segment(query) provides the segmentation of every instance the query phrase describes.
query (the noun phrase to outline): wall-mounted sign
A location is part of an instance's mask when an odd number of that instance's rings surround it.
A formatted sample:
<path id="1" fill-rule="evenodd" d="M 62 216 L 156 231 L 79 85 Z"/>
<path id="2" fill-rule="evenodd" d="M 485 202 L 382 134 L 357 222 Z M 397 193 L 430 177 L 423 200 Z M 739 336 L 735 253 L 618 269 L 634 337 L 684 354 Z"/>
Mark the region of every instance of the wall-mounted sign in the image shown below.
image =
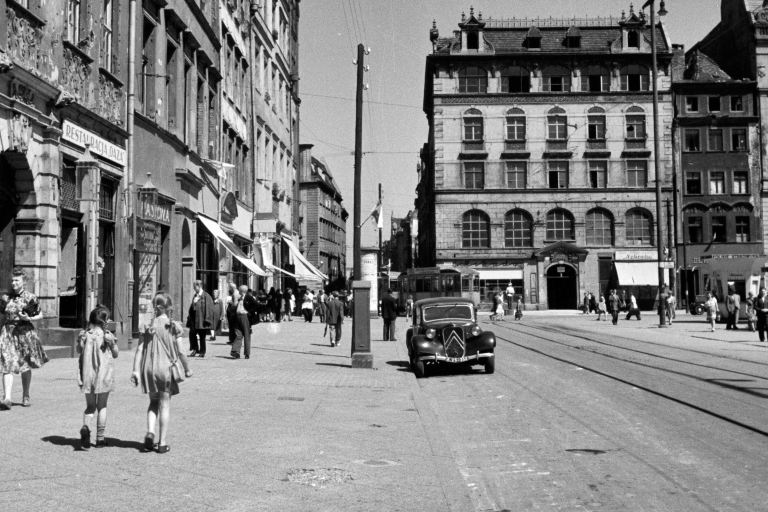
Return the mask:
<path id="1" fill-rule="evenodd" d="M 658 261 L 658 256 L 656 251 L 616 251 L 614 259 L 616 261 Z"/>
<path id="2" fill-rule="evenodd" d="M 151 200 L 148 195 L 143 194 L 139 194 L 139 214 L 143 219 L 161 223 L 167 225 L 171 225 L 171 213 L 173 205 L 172 203 L 161 198 L 158 198 L 156 203 Z"/>
<path id="3" fill-rule="evenodd" d="M 570 262 L 574 260 L 579 259 L 578 258 L 572 255 L 565 254 L 561 253 L 552 253 L 550 256 L 550 261 L 555 262 L 561 261 Z"/>
<path id="4" fill-rule="evenodd" d="M 156 254 L 160 254 L 162 252 L 161 247 L 161 230 L 160 226 L 154 223 L 138 219 L 136 226 L 136 237 L 137 251 Z"/>
<path id="5" fill-rule="evenodd" d="M 82 128 L 65 119 L 62 129 L 62 139 L 70 142 L 80 147 L 86 148 L 86 144 L 90 144 L 90 151 L 94 154 L 101 156 L 122 166 L 126 166 L 126 150 L 108 141 L 89 131 Z"/>

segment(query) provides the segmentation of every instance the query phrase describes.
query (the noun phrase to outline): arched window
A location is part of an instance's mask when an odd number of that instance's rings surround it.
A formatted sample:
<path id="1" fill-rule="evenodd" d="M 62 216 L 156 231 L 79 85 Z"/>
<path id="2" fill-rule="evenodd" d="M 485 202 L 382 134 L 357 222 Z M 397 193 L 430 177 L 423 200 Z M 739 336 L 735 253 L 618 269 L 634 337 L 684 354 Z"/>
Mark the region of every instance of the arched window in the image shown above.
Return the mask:
<path id="1" fill-rule="evenodd" d="M 527 45 L 528 49 L 541 49 L 541 42 L 542 36 L 540 30 L 536 27 L 531 27 L 528 32 L 527 37 Z"/>
<path id="2" fill-rule="evenodd" d="M 506 136 L 506 141 L 512 141 L 521 142 L 526 140 L 526 121 L 525 112 L 518 108 L 512 108 L 507 111 L 506 124 L 507 131 Z"/>
<path id="3" fill-rule="evenodd" d="M 476 94 L 487 93 L 488 78 L 486 70 L 484 68 L 476 66 L 467 66 L 459 71 L 459 93 L 465 93 Z"/>
<path id="4" fill-rule="evenodd" d="M 532 218 L 528 213 L 522 210 L 512 210 L 506 214 L 505 219 L 504 227 L 505 247 L 533 247 L 532 224 Z"/>
<path id="5" fill-rule="evenodd" d="M 643 109 L 639 107 L 630 107 L 626 113 L 626 139 L 646 139 L 646 117 Z"/>
<path id="6" fill-rule="evenodd" d="M 546 240 L 574 240 L 574 223 L 572 215 L 566 210 L 558 209 L 550 211 L 547 215 L 547 223 Z"/>
<path id="7" fill-rule="evenodd" d="M 462 246 L 465 248 L 486 248 L 490 247 L 490 221 L 488 215 L 481 211 L 471 211 L 464 214 L 462 221 L 462 238 L 463 242 Z"/>
<path id="8" fill-rule="evenodd" d="M 510 66 L 501 71 L 501 92 L 510 93 L 530 93 L 530 73 L 526 68 L 517 66 Z"/>
<path id="9" fill-rule="evenodd" d="M 557 65 L 551 65 L 544 69 L 542 73 L 543 79 L 543 90 L 546 92 L 570 92 L 570 72 L 566 67 Z"/>
<path id="10" fill-rule="evenodd" d="M 466 141 L 476 142 L 483 141 L 484 122 L 481 110 L 472 108 L 467 110 L 464 114 L 463 120 L 464 128 L 464 136 L 463 140 Z"/>
<path id="11" fill-rule="evenodd" d="M 621 81 L 621 91 L 649 91 L 649 71 L 647 67 L 637 64 L 633 64 L 622 67 L 620 71 Z"/>
<path id="12" fill-rule="evenodd" d="M 588 212 L 586 218 L 586 241 L 587 245 L 610 246 L 614 245 L 613 236 L 613 216 L 606 210 L 598 208 Z"/>
<path id="13" fill-rule="evenodd" d="M 626 245 L 649 246 L 653 245 L 652 232 L 652 217 L 650 213 L 641 209 L 635 209 L 627 212 L 625 220 L 626 236 Z"/>
<path id="14" fill-rule="evenodd" d="M 566 39 L 565 43 L 567 48 L 581 48 L 581 35 L 580 31 L 578 27 L 573 26 L 568 29 L 566 35 Z"/>
<path id="15" fill-rule="evenodd" d="M 585 92 L 606 92 L 610 90 L 610 75 L 608 70 L 606 67 L 598 65 L 591 65 L 582 69 L 581 74 L 581 90 Z"/>
<path id="16" fill-rule="evenodd" d="M 556 107 L 549 110 L 547 118 L 548 132 L 548 140 L 567 140 L 567 118 L 565 110 L 559 107 Z"/>

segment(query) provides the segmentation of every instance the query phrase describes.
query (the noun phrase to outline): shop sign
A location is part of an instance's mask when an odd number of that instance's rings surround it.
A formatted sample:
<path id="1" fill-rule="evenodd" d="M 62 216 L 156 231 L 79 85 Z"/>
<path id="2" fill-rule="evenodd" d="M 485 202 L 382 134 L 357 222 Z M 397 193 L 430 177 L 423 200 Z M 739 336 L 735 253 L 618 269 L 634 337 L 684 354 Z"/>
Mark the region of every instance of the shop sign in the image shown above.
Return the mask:
<path id="1" fill-rule="evenodd" d="M 157 197 L 157 202 L 152 202 L 150 194 L 139 194 L 139 198 L 140 214 L 143 219 L 162 223 L 167 225 L 171 225 L 171 217 L 172 203 Z"/>
<path id="2" fill-rule="evenodd" d="M 552 253 L 550 256 L 550 261 L 554 262 L 559 261 L 571 262 L 575 258 L 571 255 L 569 255 L 561 253 Z"/>
<path id="3" fill-rule="evenodd" d="M 141 252 L 157 254 L 161 254 L 161 245 L 160 232 L 161 228 L 158 224 L 138 219 L 136 226 L 136 234 L 137 250 Z"/>
<path id="4" fill-rule="evenodd" d="M 712 260 L 719 259 L 742 259 L 746 258 L 749 259 L 764 258 L 764 255 L 754 254 L 715 254 L 711 255 L 702 256 L 701 259 L 714 259 Z"/>
<path id="5" fill-rule="evenodd" d="M 656 251 L 616 251 L 614 259 L 616 261 L 658 261 L 658 256 Z"/>
<path id="6" fill-rule="evenodd" d="M 122 166 L 126 166 L 126 150 L 89 131 L 82 128 L 65 119 L 62 129 L 62 139 L 84 148 L 89 144 L 91 153 L 101 156 Z"/>

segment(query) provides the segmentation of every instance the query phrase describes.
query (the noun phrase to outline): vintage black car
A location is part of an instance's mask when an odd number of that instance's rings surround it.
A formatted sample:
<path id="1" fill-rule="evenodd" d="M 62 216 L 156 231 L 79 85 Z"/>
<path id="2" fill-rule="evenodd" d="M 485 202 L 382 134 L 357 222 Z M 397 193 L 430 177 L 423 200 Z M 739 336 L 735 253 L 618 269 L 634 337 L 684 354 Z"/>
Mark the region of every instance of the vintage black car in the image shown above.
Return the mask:
<path id="1" fill-rule="evenodd" d="M 486 373 L 493 373 L 495 369 L 495 355 L 496 339 L 492 332 L 482 330 L 476 323 L 476 312 L 473 301 L 469 299 L 444 297 L 419 300 L 414 305 L 413 324 L 407 331 L 406 342 L 411 367 L 418 378 L 425 377 L 429 366 L 441 363 L 463 365 L 484 365 Z"/>

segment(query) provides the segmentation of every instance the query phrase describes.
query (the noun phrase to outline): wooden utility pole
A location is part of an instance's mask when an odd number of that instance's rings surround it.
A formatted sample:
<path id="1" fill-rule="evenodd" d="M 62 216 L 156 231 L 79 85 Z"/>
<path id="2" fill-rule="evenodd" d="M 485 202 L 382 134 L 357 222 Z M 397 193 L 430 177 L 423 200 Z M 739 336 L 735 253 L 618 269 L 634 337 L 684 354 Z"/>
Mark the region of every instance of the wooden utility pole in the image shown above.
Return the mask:
<path id="1" fill-rule="evenodd" d="M 378 260 L 378 264 L 377 275 L 380 271 L 384 261 L 382 250 L 382 246 L 383 228 L 378 230 L 379 231 L 378 236 L 379 238 L 378 243 L 379 253 Z M 378 204 L 382 204 L 382 185 L 383 184 L 379 183 L 378 190 Z M 383 216 L 383 207 L 381 207 L 379 213 L 380 216 Z M 378 221 L 383 227 L 383 219 Z M 391 239 L 390 241 L 390 252 L 391 250 Z"/>
<path id="2" fill-rule="evenodd" d="M 363 101 L 364 79 L 364 58 L 365 52 L 363 44 L 358 44 L 357 67 L 356 121 L 355 136 L 354 203 L 354 216 L 353 220 L 354 226 L 353 251 L 353 268 L 354 280 L 358 281 L 362 279 L 362 270 L 361 266 L 362 262 L 361 246 L 362 198 L 361 184 L 362 176 L 362 146 L 363 124 Z"/>

